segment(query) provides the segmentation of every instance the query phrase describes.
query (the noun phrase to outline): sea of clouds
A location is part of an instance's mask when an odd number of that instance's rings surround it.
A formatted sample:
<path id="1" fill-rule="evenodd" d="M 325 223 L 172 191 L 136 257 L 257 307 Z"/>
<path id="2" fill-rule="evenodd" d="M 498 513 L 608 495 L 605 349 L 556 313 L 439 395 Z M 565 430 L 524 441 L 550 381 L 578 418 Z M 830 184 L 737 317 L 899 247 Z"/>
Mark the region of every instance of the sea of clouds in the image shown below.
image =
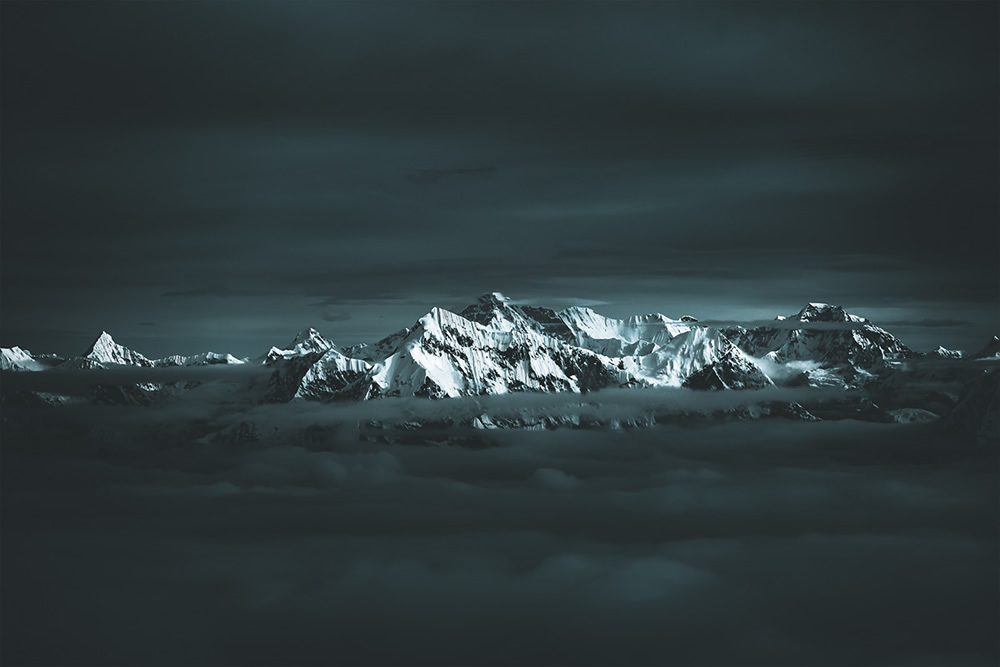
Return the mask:
<path id="1" fill-rule="evenodd" d="M 209 382 L 192 391 L 193 399 L 140 408 L 80 405 L 54 409 L 4 409 L 2 456 L 2 660 L 5 664 L 322 665 L 477 664 L 502 665 L 996 665 L 1000 616 L 998 449 L 958 437 L 934 424 L 902 425 L 851 421 L 799 422 L 782 419 L 614 430 L 487 431 L 467 447 L 380 443 L 363 438 L 358 423 L 531 410 L 551 413 L 586 402 L 604 417 L 663 408 L 718 410 L 755 399 L 752 393 L 624 390 L 581 396 L 523 395 L 463 401 L 390 400 L 356 404 L 238 405 Z M 765 397 L 790 398 L 776 389 Z"/>

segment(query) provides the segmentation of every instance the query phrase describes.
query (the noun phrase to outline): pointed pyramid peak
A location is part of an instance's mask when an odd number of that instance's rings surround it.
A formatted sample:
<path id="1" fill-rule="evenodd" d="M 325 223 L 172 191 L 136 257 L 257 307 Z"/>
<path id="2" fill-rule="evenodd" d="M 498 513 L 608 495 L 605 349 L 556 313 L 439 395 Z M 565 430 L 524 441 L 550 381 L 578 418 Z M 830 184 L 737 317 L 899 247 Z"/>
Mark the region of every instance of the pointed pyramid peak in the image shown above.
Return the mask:
<path id="1" fill-rule="evenodd" d="M 94 340 L 87 349 L 83 356 L 87 356 L 92 354 L 96 351 L 117 344 L 109 332 L 102 330 L 101 332 Z"/>
<path id="2" fill-rule="evenodd" d="M 152 366 L 152 362 L 142 355 L 115 342 L 111 335 L 107 332 L 102 330 L 100 334 L 84 353 L 83 357 L 103 363 L 127 365 Z"/>

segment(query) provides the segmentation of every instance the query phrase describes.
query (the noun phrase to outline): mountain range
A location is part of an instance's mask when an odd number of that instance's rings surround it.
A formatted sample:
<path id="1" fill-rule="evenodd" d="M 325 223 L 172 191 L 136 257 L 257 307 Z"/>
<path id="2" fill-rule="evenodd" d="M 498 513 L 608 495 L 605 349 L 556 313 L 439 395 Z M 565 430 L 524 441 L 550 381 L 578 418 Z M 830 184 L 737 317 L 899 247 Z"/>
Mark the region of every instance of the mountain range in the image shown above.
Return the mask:
<path id="1" fill-rule="evenodd" d="M 498 292 L 486 293 L 459 313 L 434 307 L 411 326 L 371 343 L 341 348 L 313 328 L 302 329 L 290 343 L 249 359 L 216 352 L 151 359 L 114 341 L 111 335 L 103 331 L 80 356 L 64 359 L 52 354 L 35 354 L 20 348 L 0 348 L 0 362 L 4 371 L 55 373 L 118 368 L 154 369 L 175 367 L 236 366 L 261 368 L 266 379 L 250 381 L 259 400 L 271 403 L 298 400 L 368 400 L 385 397 L 423 397 L 437 399 L 528 392 L 586 392 L 615 387 L 683 387 L 696 390 L 759 389 L 776 386 L 834 387 L 844 390 L 867 389 L 884 393 L 916 366 L 923 368 L 935 360 L 953 362 L 948 371 L 971 383 L 983 368 L 957 362 L 1000 361 L 1000 344 L 995 336 L 983 349 L 971 354 L 940 348 L 925 354 L 914 351 L 895 336 L 866 319 L 829 304 L 809 303 L 794 315 L 777 317 L 767 325 L 714 327 L 687 315 L 676 320 L 658 313 L 613 319 L 581 306 L 559 310 L 517 304 Z M 178 392 L 176 384 L 146 381 L 128 389 L 147 397 Z"/>

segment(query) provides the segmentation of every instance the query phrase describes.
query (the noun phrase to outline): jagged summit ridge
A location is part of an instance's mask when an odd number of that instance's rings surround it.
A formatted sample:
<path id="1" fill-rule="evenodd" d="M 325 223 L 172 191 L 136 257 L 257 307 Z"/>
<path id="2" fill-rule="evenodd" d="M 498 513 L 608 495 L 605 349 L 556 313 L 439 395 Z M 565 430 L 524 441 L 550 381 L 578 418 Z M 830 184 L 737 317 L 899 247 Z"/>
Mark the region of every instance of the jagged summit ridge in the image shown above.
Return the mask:
<path id="1" fill-rule="evenodd" d="M 182 355 L 171 355 L 154 361 L 155 366 L 160 367 L 193 366 L 226 365 L 238 365 L 245 364 L 247 360 L 238 358 L 228 353 L 217 353 L 209 351 L 209 352 L 186 356 Z"/>
<path id="2" fill-rule="evenodd" d="M 673 338 L 690 330 L 690 324 L 669 318 L 659 313 L 632 316 L 624 320 L 620 320 L 606 317 L 587 307 L 574 306 L 559 312 L 558 315 L 573 334 L 575 345 L 613 356 L 628 356 L 651 351 L 653 346 L 662 345 Z"/>
<path id="3" fill-rule="evenodd" d="M 793 318 L 803 322 L 848 322 L 867 323 L 868 319 L 848 313 L 844 308 L 824 303 L 812 302 L 803 307 Z"/>
<path id="4" fill-rule="evenodd" d="M 290 344 L 282 348 L 272 347 L 265 355 L 263 359 L 265 362 L 272 362 L 278 359 L 285 359 L 307 355 L 320 355 L 331 349 L 335 349 L 335 345 L 324 337 L 319 331 L 311 327 L 307 327 L 298 332 Z"/>
<path id="5" fill-rule="evenodd" d="M 378 360 L 363 378 L 351 388 L 356 397 L 405 396 L 449 397 L 506 393 L 514 391 L 584 391 L 625 383 L 631 378 L 612 360 L 589 351 L 574 347 L 506 318 L 491 318 L 492 325 L 485 325 L 441 308 L 434 308 L 396 338 L 396 343 L 384 359 Z"/>
<path id="6" fill-rule="evenodd" d="M 578 305 L 559 311 L 539 306 L 520 305 L 500 292 L 487 292 L 459 313 L 435 307 L 411 325 L 374 343 L 340 348 L 313 327 L 302 328 L 285 347 L 275 347 L 253 360 L 210 352 L 188 356 L 175 355 L 153 361 L 115 342 L 104 330 L 83 355 L 66 361 L 16 348 L 2 349 L 3 370 L 40 370 L 57 365 L 65 370 L 109 368 L 113 365 L 154 366 L 262 365 L 270 369 L 263 400 L 374 398 L 384 396 L 450 397 L 525 392 L 587 392 L 607 386 L 662 386 L 704 389 L 740 389 L 770 386 L 779 378 L 785 383 L 791 373 L 804 375 L 809 384 L 846 388 L 862 386 L 899 361 L 924 356 L 955 360 L 967 356 L 944 349 L 918 356 L 890 333 L 838 306 L 812 301 L 795 314 L 777 318 L 773 325 L 719 329 L 688 315 L 676 320 L 657 312 L 615 319 Z M 997 359 L 999 343 L 996 338 L 975 356 L 987 361 Z M 795 361 L 806 371 L 786 369 Z"/>

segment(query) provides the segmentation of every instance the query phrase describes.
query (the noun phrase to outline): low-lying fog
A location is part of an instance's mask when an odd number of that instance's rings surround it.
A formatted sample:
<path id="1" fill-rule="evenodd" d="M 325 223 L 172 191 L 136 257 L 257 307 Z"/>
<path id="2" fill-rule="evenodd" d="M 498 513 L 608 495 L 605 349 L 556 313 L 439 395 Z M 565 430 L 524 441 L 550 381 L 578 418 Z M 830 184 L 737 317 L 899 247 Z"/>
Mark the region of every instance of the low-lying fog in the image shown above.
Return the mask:
<path id="1" fill-rule="evenodd" d="M 4 410 L 2 485 L 3 664 L 324 665 L 334 664 L 745 665 L 997 665 L 1000 612 L 998 459 L 996 446 L 958 438 L 937 426 L 774 420 L 627 430 L 488 431 L 471 447 L 386 444 L 359 439 L 357 420 L 411 409 L 412 404 L 220 406 L 209 401 L 139 408 L 76 406 L 32 412 Z M 212 436 L 229 422 L 231 438 Z M 427 403 L 436 411 L 450 409 L 447 402 Z"/>

